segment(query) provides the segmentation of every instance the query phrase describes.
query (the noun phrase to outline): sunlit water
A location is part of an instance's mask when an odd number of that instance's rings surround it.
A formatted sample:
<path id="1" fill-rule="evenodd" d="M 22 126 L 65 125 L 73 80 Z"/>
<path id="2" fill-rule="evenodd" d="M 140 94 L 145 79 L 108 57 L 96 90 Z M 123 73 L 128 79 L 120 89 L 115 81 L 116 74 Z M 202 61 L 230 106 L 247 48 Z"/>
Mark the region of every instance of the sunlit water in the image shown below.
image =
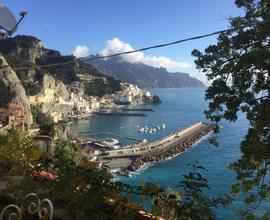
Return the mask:
<path id="1" fill-rule="evenodd" d="M 204 89 L 189 89 L 185 88 L 183 89 L 151 89 L 152 93 L 158 94 L 162 100 L 162 104 L 151 104 L 135 107 L 140 108 L 150 108 L 155 109 L 155 112 L 142 112 L 148 114 L 148 117 L 114 116 L 97 116 L 91 120 L 82 120 L 75 122 L 72 126 L 73 131 L 85 137 L 105 138 L 110 136 L 119 139 L 123 145 L 133 144 L 134 142 L 125 138 L 130 137 L 135 137 L 139 139 L 146 139 L 151 142 L 199 120 L 206 121 L 203 112 L 207 107 L 207 103 L 204 100 Z M 227 168 L 228 164 L 237 160 L 240 156 L 239 145 L 248 128 L 249 124 L 244 115 L 240 115 L 236 123 L 221 122 L 221 131 L 218 137 L 219 147 L 217 148 L 209 144 L 209 141 L 205 138 L 183 153 L 166 161 L 161 162 L 142 169 L 138 172 L 132 174 L 132 177 L 122 177 L 118 180 L 131 184 L 138 184 L 142 182 L 152 182 L 167 187 L 175 188 L 180 180 L 182 175 L 190 171 L 185 165 L 194 161 L 198 161 L 208 170 L 202 174 L 208 179 L 211 190 L 206 192 L 213 197 L 220 194 L 229 192 L 231 186 L 235 180 L 235 176 L 233 172 Z M 238 198 L 233 204 L 227 207 L 221 207 L 216 210 L 216 219 L 238 219 L 235 214 L 237 208 L 247 208 L 242 199 Z M 166 129 L 152 134 L 139 133 L 134 127 L 135 125 L 144 126 L 150 126 L 154 124 L 161 124 L 166 123 Z M 267 210 L 267 204 L 263 204 L 252 211 L 257 214 L 261 214 Z M 129 107 L 134 109 L 134 106 Z"/>

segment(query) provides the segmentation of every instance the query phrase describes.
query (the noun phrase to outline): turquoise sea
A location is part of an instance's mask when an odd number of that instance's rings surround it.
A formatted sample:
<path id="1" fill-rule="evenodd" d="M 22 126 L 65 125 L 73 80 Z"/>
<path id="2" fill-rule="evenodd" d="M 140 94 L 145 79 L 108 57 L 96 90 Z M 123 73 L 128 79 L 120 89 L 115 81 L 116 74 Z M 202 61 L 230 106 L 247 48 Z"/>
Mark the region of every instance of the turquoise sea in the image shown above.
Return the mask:
<path id="1" fill-rule="evenodd" d="M 160 96 L 162 104 L 150 104 L 139 106 L 128 106 L 131 108 L 150 108 L 155 109 L 155 112 L 145 112 L 149 115 L 145 117 L 117 116 L 97 116 L 93 119 L 89 120 L 80 120 L 71 125 L 72 130 L 82 136 L 100 138 L 113 137 L 119 139 L 123 145 L 135 143 L 125 137 L 135 137 L 139 139 L 146 139 L 149 141 L 155 140 L 179 129 L 187 126 L 199 120 L 206 121 L 203 112 L 208 106 L 204 99 L 204 88 L 177 88 L 173 89 L 152 89 L 151 92 Z M 152 182 L 167 187 L 175 188 L 180 180 L 182 175 L 190 171 L 185 165 L 197 160 L 208 170 L 202 174 L 208 179 L 211 190 L 206 192 L 210 195 L 213 196 L 223 193 L 229 192 L 231 186 L 235 180 L 235 176 L 233 172 L 227 168 L 228 164 L 237 160 L 240 156 L 239 145 L 249 126 L 248 122 L 243 114 L 240 114 L 236 123 L 221 122 L 221 131 L 218 137 L 220 147 L 217 148 L 209 144 L 209 141 L 205 138 L 188 150 L 181 154 L 169 160 L 158 163 L 138 172 L 129 177 L 121 177 L 120 180 L 130 184 L 138 184 L 142 182 Z M 265 203 L 255 209 L 255 205 L 247 207 L 240 196 L 233 204 L 227 207 L 221 207 L 215 210 L 216 215 L 216 219 L 224 220 L 229 219 L 242 219 L 236 216 L 236 208 L 252 208 L 253 212 L 259 215 L 269 210 L 269 206 Z M 144 126 L 150 126 L 154 124 L 161 124 L 166 123 L 166 129 L 152 134 L 139 133 L 137 129 L 133 129 L 135 125 Z"/>

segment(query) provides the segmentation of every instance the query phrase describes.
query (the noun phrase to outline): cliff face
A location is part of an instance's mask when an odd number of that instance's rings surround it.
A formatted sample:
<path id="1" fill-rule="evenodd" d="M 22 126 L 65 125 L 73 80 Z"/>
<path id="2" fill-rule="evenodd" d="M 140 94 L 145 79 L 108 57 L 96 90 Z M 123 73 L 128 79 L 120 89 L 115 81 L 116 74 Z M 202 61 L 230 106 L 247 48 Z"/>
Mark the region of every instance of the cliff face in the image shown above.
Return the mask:
<path id="1" fill-rule="evenodd" d="M 19 103 L 23 105 L 25 114 L 25 123 L 29 126 L 33 123 L 32 116 L 30 108 L 30 104 L 27 96 L 26 95 L 24 88 L 20 82 L 16 74 L 13 70 L 8 64 L 5 59 L 1 54 L 0 56 L 0 89 L 1 93 L 0 102 L 3 105 L 7 104 L 11 102 L 15 103 Z"/>
<path id="2" fill-rule="evenodd" d="M 7 54 L 11 56 L 17 56 L 23 59 L 27 60 L 32 63 L 36 63 L 36 59 L 41 57 L 45 52 L 41 41 L 38 39 L 34 37 L 30 36 L 25 36 L 19 35 L 13 38 L 2 39 L 0 45 L 0 50 L 3 54 Z"/>
<path id="3" fill-rule="evenodd" d="M 43 81 L 43 85 L 42 92 L 45 97 L 49 97 L 48 98 L 52 103 L 61 99 L 65 101 L 69 101 L 70 99 L 70 94 L 66 88 L 66 87 L 63 82 L 60 81 L 55 79 L 54 77 L 48 74 L 44 74 Z"/>

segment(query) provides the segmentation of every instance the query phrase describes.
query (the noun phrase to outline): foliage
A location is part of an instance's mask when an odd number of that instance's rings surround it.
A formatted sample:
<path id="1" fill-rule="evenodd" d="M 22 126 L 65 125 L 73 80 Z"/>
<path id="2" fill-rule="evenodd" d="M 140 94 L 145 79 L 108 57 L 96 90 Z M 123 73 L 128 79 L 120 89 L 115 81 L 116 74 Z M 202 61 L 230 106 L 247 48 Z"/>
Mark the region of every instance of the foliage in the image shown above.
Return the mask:
<path id="1" fill-rule="evenodd" d="M 20 137 L 20 135 L 18 131 L 14 129 L 10 129 L 12 130 L 8 130 L 7 134 L 1 134 L 0 137 L 0 148 L 4 146 L 12 141 L 14 141 L 14 140 L 18 142 Z"/>
<path id="2" fill-rule="evenodd" d="M 98 96 L 102 96 L 106 94 L 110 94 L 115 92 L 121 90 L 120 80 L 118 80 L 113 77 L 107 77 L 109 78 L 100 79 L 96 79 L 92 82 L 85 82 L 85 90 L 86 94 L 91 95 Z"/>
<path id="3" fill-rule="evenodd" d="M 52 50 L 48 50 L 46 51 L 50 51 L 45 55 L 41 57 L 37 60 L 37 65 L 46 65 L 58 63 L 64 63 L 69 62 L 68 64 L 55 66 L 50 66 L 45 69 L 50 73 L 56 78 L 60 80 L 66 84 L 68 84 L 79 79 L 77 78 L 76 74 L 75 67 L 76 60 L 75 57 L 71 56 L 63 56 L 58 53 L 58 52 Z"/>
<path id="4" fill-rule="evenodd" d="M 52 118 L 47 114 L 43 113 L 41 107 L 38 105 L 31 105 L 31 111 L 33 118 L 33 123 L 39 125 L 40 129 L 40 134 L 49 135 L 53 135 L 54 133 L 54 126 Z"/>
<path id="5" fill-rule="evenodd" d="M 30 138 L 26 136 L 22 136 L 19 140 L 11 139 L 5 146 L 0 149 L 0 162 L 1 172 L 9 172 L 23 177 L 9 183 L 6 189 L 0 192 L 0 198 L 18 203 L 27 194 L 31 192 L 38 192 L 43 197 L 51 198 L 55 207 L 66 211 L 68 216 L 74 219 L 135 219 L 149 219 L 139 214 L 143 209 L 141 205 L 133 202 L 125 193 L 140 195 L 142 202 L 146 201 L 146 197 L 153 200 L 151 212 L 152 219 L 160 219 L 159 216 L 169 220 L 184 219 L 214 219 L 211 208 L 221 204 L 227 204 L 229 199 L 224 197 L 215 199 L 210 198 L 204 195 L 204 189 L 208 189 L 207 182 L 198 171 L 204 169 L 196 163 L 192 165 L 192 170 L 189 174 L 184 176 L 183 180 L 179 184 L 180 191 L 167 190 L 154 184 L 147 183 L 136 186 L 132 186 L 118 182 L 112 181 L 112 176 L 106 167 L 99 167 L 94 163 L 88 161 L 79 154 L 75 145 L 67 141 L 59 140 L 55 142 L 53 156 L 49 157 L 43 154 L 37 152 Z M 52 180 L 36 175 L 39 171 L 43 170 L 48 171 L 57 178 Z M 12 196 L 16 191 L 16 197 Z"/>
<path id="6" fill-rule="evenodd" d="M 231 198 L 226 195 L 221 195 L 216 198 L 212 198 L 205 195 L 205 191 L 210 189 L 207 180 L 202 176 L 201 171 L 205 170 L 205 167 L 200 166 L 198 162 L 194 162 L 193 164 L 188 164 L 189 167 L 191 167 L 191 171 L 187 175 L 183 175 L 183 179 L 179 182 L 178 187 L 179 191 L 174 191 L 170 189 L 164 189 L 164 188 L 151 183 L 144 183 L 138 186 L 132 186 L 120 183 L 120 189 L 128 193 L 140 195 L 142 201 L 150 202 L 146 199 L 148 198 L 152 199 L 152 204 L 151 211 L 154 215 L 162 217 L 169 220 L 176 220 L 183 219 L 181 220 L 194 219 L 214 219 L 214 214 L 212 209 L 217 207 L 220 205 L 227 205 L 231 202 Z"/>
<path id="7" fill-rule="evenodd" d="M 48 65 L 58 63 L 68 63 L 64 65 L 50 66 L 45 69 L 50 73 L 56 78 L 60 80 L 66 84 L 70 84 L 73 81 L 78 81 L 78 77 L 77 76 L 78 74 L 87 75 L 101 76 L 105 77 L 100 71 L 91 65 L 84 62 L 78 59 L 76 59 L 73 55 L 65 56 L 61 55 L 59 52 L 54 50 L 46 49 L 45 54 L 38 59 L 37 60 L 37 64 L 40 65 Z"/>
<path id="8" fill-rule="evenodd" d="M 99 168 L 93 163 L 86 160 L 80 156 L 73 144 L 63 141 L 56 141 L 54 148 L 55 148 L 53 158 L 45 157 L 39 157 L 39 158 L 32 156 L 31 167 L 30 165 L 28 170 L 32 172 L 25 172 L 25 178 L 19 179 L 15 182 L 10 183 L 6 189 L 0 192 L 0 198 L 14 199 L 13 192 L 16 192 L 16 198 L 20 200 L 27 194 L 31 192 L 38 192 L 43 197 L 51 198 L 55 207 L 66 211 L 71 219 L 126 219 L 138 219 L 134 213 L 127 209 L 122 212 L 119 207 L 124 198 L 123 196 L 115 193 L 114 187 L 115 183 L 111 180 L 112 176 L 105 167 Z M 50 173 L 57 176 L 57 180 L 50 180 L 34 175 L 36 173 L 42 170 L 49 170 Z M 12 161 L 4 154 L 0 155 L 1 161 L 10 162 Z M 8 149 L 16 155 L 18 154 L 18 149 L 5 147 L 5 149 Z M 21 167 L 20 171 L 24 170 L 25 167 Z M 117 206 L 119 211 L 115 211 Z M 30 142 L 27 141 L 27 147 Z M 20 172 L 15 173 L 20 175 Z"/>
<path id="9" fill-rule="evenodd" d="M 250 127 L 244 139 L 241 144 L 242 157 L 230 166 L 237 173 L 237 183 L 233 186 L 232 193 L 246 192 L 251 191 L 251 195 L 247 194 L 245 201 L 250 203 L 270 198 L 270 184 L 267 180 L 270 169 L 270 72 L 270 0 L 236 0 L 235 2 L 238 7 L 244 9 L 245 13 L 243 17 L 230 18 L 230 23 L 233 30 L 223 33 L 219 35 L 217 44 L 208 46 L 203 53 L 197 50 L 193 50 L 192 54 L 197 58 L 196 63 L 198 68 L 201 69 L 212 82 L 211 86 L 206 91 L 206 99 L 209 100 L 209 109 L 205 113 L 208 118 L 215 122 L 219 122 L 222 119 L 233 121 L 237 120 L 237 113 L 240 111 L 246 114 L 246 116 L 250 123 Z"/>
<path id="10" fill-rule="evenodd" d="M 41 154 L 33 143 L 31 138 L 25 134 L 19 135 L 18 131 L 12 130 L 7 135 L 5 144 L 0 148 L 0 166 L 1 172 L 6 172 L 10 173 L 14 175 L 20 175 L 24 178 L 26 177 L 27 173 L 31 173 L 33 170 L 34 165 L 35 167 L 35 163 L 41 156 Z"/>

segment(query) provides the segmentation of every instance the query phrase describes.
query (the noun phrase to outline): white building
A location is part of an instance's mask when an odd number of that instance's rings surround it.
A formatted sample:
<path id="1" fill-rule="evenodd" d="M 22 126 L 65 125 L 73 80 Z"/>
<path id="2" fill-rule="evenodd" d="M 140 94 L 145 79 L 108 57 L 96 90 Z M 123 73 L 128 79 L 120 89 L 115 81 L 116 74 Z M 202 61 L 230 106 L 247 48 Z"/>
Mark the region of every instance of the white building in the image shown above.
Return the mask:
<path id="1" fill-rule="evenodd" d="M 77 94 L 72 93 L 71 96 L 71 100 L 74 104 L 74 107 L 77 112 L 84 113 L 90 113 L 91 111 L 91 109 L 89 103 L 86 99 L 81 96 L 75 95 Z"/>

